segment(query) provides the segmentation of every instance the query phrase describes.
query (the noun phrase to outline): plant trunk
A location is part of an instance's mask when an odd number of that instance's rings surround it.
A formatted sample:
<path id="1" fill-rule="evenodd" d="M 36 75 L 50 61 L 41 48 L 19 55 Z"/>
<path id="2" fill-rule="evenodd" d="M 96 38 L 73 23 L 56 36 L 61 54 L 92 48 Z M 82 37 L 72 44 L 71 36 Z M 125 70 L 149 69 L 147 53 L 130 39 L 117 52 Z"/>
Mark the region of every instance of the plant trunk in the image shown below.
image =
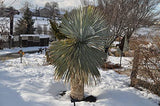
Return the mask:
<path id="1" fill-rule="evenodd" d="M 71 79 L 71 94 L 70 95 L 72 99 L 80 101 L 83 100 L 84 96 L 84 82 L 78 79 L 75 80 Z"/>

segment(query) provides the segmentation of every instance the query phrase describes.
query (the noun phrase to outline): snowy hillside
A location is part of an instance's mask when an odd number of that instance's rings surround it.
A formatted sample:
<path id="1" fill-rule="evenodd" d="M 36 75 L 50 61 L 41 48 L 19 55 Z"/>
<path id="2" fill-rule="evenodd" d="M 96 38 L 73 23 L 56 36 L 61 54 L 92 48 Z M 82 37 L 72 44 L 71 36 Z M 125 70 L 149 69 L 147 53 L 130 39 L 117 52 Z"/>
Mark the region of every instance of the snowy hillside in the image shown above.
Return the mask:
<path id="1" fill-rule="evenodd" d="M 151 36 L 149 35 L 154 36 L 160 36 L 160 32 L 159 27 L 153 26 L 149 27 L 144 27 L 140 28 L 134 32 L 134 35 L 143 36 L 149 36 L 147 35 Z"/>
<path id="2" fill-rule="evenodd" d="M 44 55 L 36 53 L 37 54 L 26 54 L 23 58 L 23 62 L 24 63 L 20 64 L 20 59 L 15 59 L 3 61 L 0 61 L 0 106 L 65 106 L 73 106 L 73 103 L 70 102 L 70 96 L 69 98 L 70 89 L 68 84 L 64 85 L 63 82 L 59 82 L 55 81 L 53 77 L 54 67 L 46 64 Z M 85 89 L 85 95 L 92 95 L 97 97 L 97 101 L 95 103 L 83 102 L 76 102 L 76 106 L 158 106 L 158 102 L 160 101 L 160 98 L 157 96 L 147 92 L 148 91 L 141 91 L 134 89 L 136 88 L 129 87 L 130 80 L 128 76 L 118 74 L 112 70 L 104 71 L 101 69 L 99 69 L 101 74 L 101 82 L 95 86 L 90 87 L 86 86 Z M 65 95 L 61 97 L 59 94 L 63 91 L 67 91 Z M 121 62 L 126 65 L 126 61 L 131 60 L 129 59 L 125 59 Z M 116 61 L 118 60 L 113 57 L 108 58 L 113 60 L 111 61 Z"/>
<path id="3" fill-rule="evenodd" d="M 35 23 L 34 22 L 34 27 L 38 28 L 37 27 L 39 24 L 43 29 L 44 26 L 48 28 L 47 29 L 48 31 L 50 27 L 49 20 L 48 18 L 38 17 L 33 17 L 33 19 Z M 9 21 L 10 22 L 9 18 L 4 17 L 0 17 L 0 21 L 2 25 L 5 25 L 6 29 L 5 30 L 9 32 L 10 25 Z M 17 24 L 18 20 L 20 20 L 21 17 L 22 19 L 22 15 L 15 15 L 14 18 L 14 29 L 16 24 Z"/>

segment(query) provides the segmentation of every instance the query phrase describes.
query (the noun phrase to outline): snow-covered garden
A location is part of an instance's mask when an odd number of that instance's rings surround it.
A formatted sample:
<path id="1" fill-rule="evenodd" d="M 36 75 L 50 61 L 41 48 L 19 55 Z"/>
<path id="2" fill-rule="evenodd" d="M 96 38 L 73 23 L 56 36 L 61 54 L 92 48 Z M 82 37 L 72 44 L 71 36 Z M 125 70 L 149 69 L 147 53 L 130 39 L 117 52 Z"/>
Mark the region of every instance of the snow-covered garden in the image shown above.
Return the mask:
<path id="1" fill-rule="evenodd" d="M 23 63 L 20 63 L 20 58 L 3 61 L 0 61 L 0 106 L 65 106 L 73 106 L 70 100 L 70 88 L 69 84 L 64 84 L 62 81 L 58 82 L 54 80 L 54 76 L 53 74 L 54 70 L 54 66 L 46 64 L 45 54 L 40 54 L 36 53 L 34 54 L 25 54 L 23 58 Z M 99 69 L 101 76 L 101 81 L 96 85 L 89 86 L 85 86 L 85 96 L 92 95 L 98 98 L 96 102 L 76 102 L 76 106 L 158 106 L 158 102 L 160 101 L 160 97 L 157 96 L 146 91 L 140 91 L 132 87 L 129 87 L 130 81 L 129 76 L 117 74 L 114 70 L 105 70 Z M 129 61 L 131 61 L 131 58 L 122 58 L 122 66 L 130 66 Z M 117 57 L 109 57 L 109 59 L 115 63 L 119 62 Z M 61 94 L 65 91 L 64 95 Z"/>
<path id="2" fill-rule="evenodd" d="M 47 2 L 42 10 L 36 6 L 36 10 L 31 12 L 30 3 L 26 1 L 24 8 L 21 9 L 22 13 L 18 16 L 19 13 L 17 9 L 3 7 L 3 2 L 0 2 L 1 6 L 0 20 L 2 24 L 0 26 L 0 41 L 1 39 L 0 50 L 0 106 L 81 106 L 160 106 L 160 54 L 159 19 L 158 17 L 160 12 L 157 9 L 157 5 L 159 8 L 160 0 L 99 0 L 96 2 L 92 2 L 89 0 L 80 0 L 81 4 L 79 7 L 66 11 L 63 15 L 59 10 L 57 2 Z M 18 1 L 14 0 L 13 4 Z M 7 23 L 3 23 L 6 19 Z M 6 26 L 10 26 L 10 29 Z"/>

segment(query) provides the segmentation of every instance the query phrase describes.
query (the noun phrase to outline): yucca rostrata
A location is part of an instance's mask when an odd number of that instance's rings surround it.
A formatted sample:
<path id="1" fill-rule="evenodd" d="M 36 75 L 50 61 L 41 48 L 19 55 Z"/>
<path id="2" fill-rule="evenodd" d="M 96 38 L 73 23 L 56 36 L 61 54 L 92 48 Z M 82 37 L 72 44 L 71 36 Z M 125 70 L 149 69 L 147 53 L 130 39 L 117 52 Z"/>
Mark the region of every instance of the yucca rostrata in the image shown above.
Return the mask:
<path id="1" fill-rule="evenodd" d="M 53 60 L 52 59 L 52 64 L 54 64 L 56 68 L 54 72 L 55 79 L 59 80 L 64 78 L 65 82 L 70 82 L 71 86 L 71 92 L 70 96 L 74 99 L 78 100 L 82 100 L 84 97 L 84 84 L 89 84 L 90 81 L 94 80 L 95 82 L 99 80 L 100 76 L 100 72 L 99 72 L 97 67 L 99 66 L 104 62 L 103 59 L 106 58 L 106 54 L 104 51 L 104 44 L 105 46 L 110 45 L 108 41 L 113 39 L 113 38 L 109 32 L 107 25 L 104 18 L 104 14 L 97 9 L 93 7 L 85 7 L 87 8 L 83 8 L 77 9 L 68 14 L 67 16 L 63 17 L 61 25 L 60 32 L 66 35 L 66 39 L 53 42 L 50 47 L 50 56 Z M 106 40 L 107 37 L 107 42 Z"/>

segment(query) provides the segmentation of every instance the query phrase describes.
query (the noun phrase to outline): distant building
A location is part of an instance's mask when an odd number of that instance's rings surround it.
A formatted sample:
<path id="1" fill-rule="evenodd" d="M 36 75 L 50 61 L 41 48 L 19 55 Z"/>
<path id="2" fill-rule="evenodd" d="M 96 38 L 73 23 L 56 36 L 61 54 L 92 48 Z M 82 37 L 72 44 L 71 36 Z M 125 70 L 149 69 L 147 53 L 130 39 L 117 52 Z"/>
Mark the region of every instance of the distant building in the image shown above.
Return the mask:
<path id="1" fill-rule="evenodd" d="M 49 9 L 45 8 L 44 8 L 40 10 L 40 16 L 42 17 L 51 18 L 50 15 L 52 15 L 47 13 L 49 13 Z"/>
<path id="2" fill-rule="evenodd" d="M 20 36 L 20 44 L 22 47 L 26 47 L 39 46 L 48 46 L 49 44 L 49 38 L 50 36 L 49 35 L 45 35 L 31 34 L 23 34 L 21 35 Z"/>

